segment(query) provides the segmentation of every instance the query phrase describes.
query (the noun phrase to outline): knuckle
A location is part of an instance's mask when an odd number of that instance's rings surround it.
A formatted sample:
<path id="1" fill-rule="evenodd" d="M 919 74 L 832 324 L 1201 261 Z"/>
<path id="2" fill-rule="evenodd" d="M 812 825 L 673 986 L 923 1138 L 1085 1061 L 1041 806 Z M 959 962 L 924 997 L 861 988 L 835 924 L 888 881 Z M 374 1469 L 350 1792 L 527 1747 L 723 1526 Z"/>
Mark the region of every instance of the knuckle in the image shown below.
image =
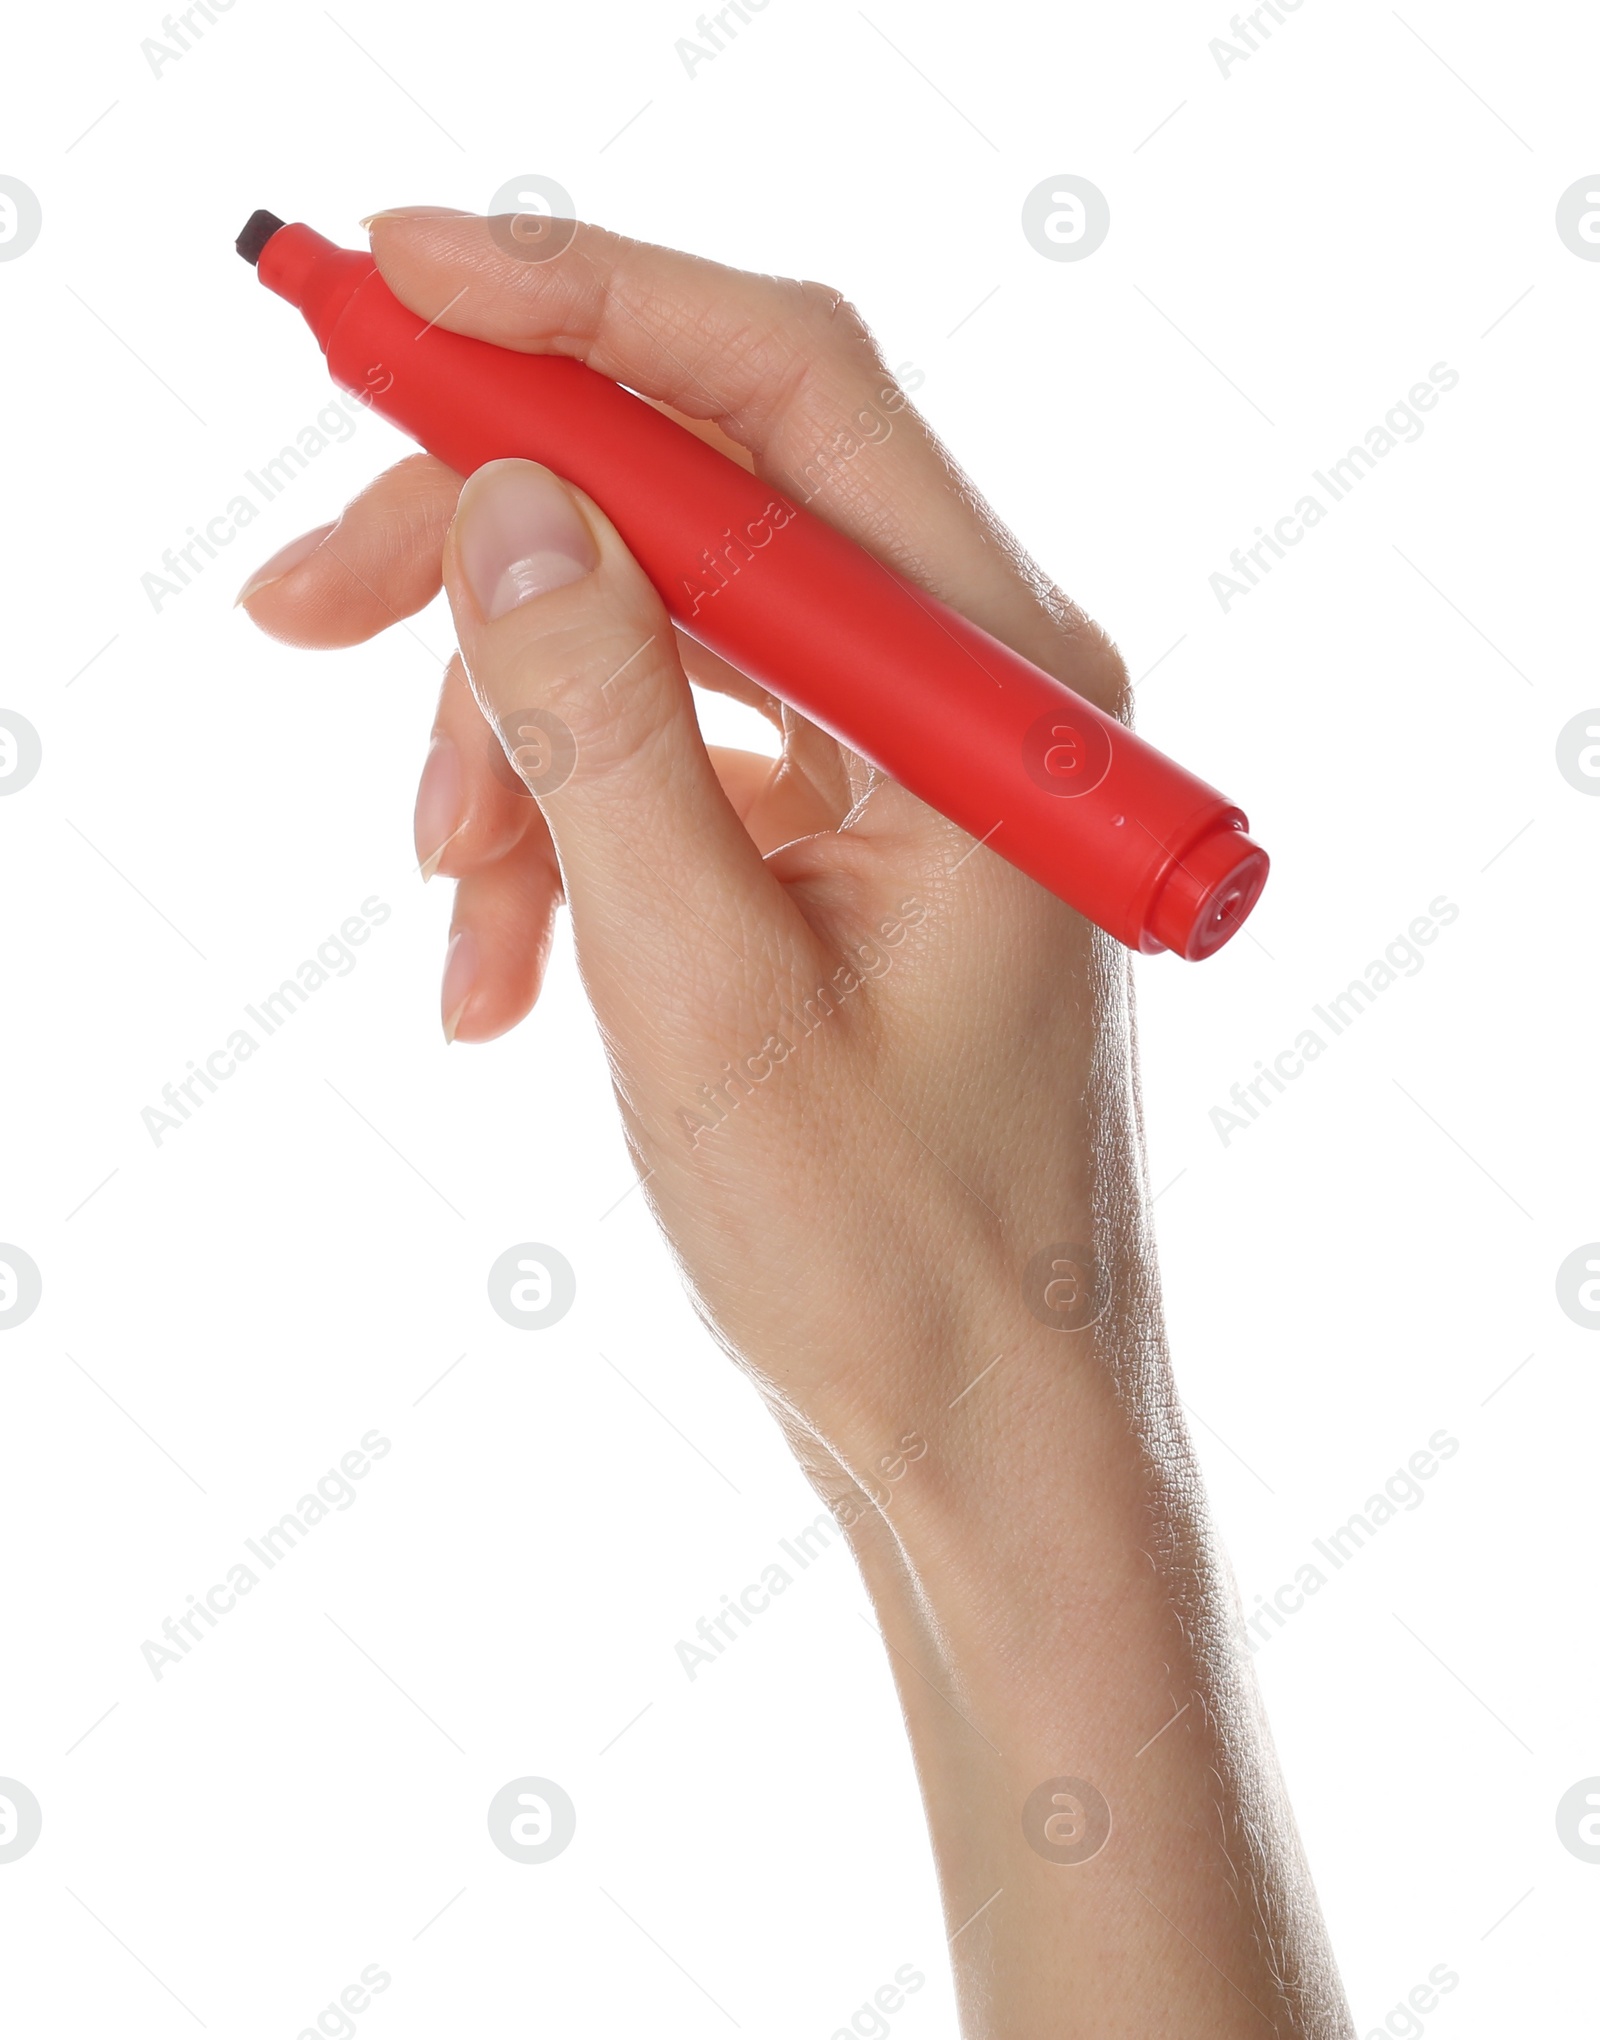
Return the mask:
<path id="1" fill-rule="evenodd" d="M 871 332 L 864 318 L 852 301 L 836 288 L 813 280 L 803 280 L 797 287 L 804 322 L 816 336 L 844 350 L 854 351 L 864 346 L 874 348 Z"/>
<path id="2" fill-rule="evenodd" d="M 639 621 L 617 615 L 598 624 L 591 617 L 550 631 L 522 650 L 495 679 L 490 714 L 510 757 L 516 762 L 519 742 L 532 742 L 534 759 L 570 751 L 568 777 L 591 781 L 634 766 L 661 742 L 680 707 L 676 691 L 684 685 L 669 626 L 661 619 Z M 523 721 L 544 734 L 529 738 L 518 729 Z M 557 791 L 557 786 L 534 783 L 534 791 Z"/>

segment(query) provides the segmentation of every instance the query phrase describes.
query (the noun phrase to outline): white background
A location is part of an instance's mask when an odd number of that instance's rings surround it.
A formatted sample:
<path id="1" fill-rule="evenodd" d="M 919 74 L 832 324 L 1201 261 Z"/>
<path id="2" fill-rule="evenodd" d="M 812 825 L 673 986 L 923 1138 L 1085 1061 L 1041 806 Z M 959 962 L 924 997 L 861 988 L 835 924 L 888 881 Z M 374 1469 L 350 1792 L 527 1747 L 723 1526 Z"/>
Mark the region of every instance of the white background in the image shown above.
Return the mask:
<path id="1" fill-rule="evenodd" d="M 556 177 L 588 218 L 741 265 L 826 279 L 856 300 L 947 442 L 1024 543 L 1124 647 L 1146 734 L 1240 798 L 1276 867 L 1250 932 L 1207 965 L 1139 964 L 1145 1084 L 1171 1333 L 1217 1515 L 1247 1605 L 1273 1590 L 1441 1426 L 1460 1443 L 1425 1491 L 1259 1653 L 1260 1678 L 1362 2034 L 1442 1962 L 1461 1979 L 1424 2022 L 1429 2039 L 1583 2030 L 1599 1873 L 1558 1842 L 1557 1799 L 1599 1768 L 1591 1538 L 1600 1341 L 1557 1308 L 1555 1268 L 1600 1229 L 1594 1178 L 1594 800 L 1557 774 L 1557 731 L 1600 700 L 1594 633 L 1595 330 L 1600 274 L 1555 235 L 1557 197 L 1596 168 L 1593 12 L 1310 0 L 1224 78 L 1207 45 L 1227 21 L 1179 4 L 930 10 L 775 0 L 691 79 L 675 49 L 688 9 L 238 4 L 154 76 L 154 7 L 26 9 L 8 23 L 0 168 L 39 194 L 44 233 L 1 273 L 6 707 L 41 732 L 43 769 L 0 809 L 7 998 L 0 1232 L 42 1267 L 43 1304 L 0 1341 L 5 1591 L 0 1769 L 39 1797 L 43 1838 L 0 1876 L 7 2023 L 33 2035 L 297 2035 L 371 1962 L 393 1976 L 358 2032 L 827 2036 L 907 1962 L 929 1979 L 891 2022 L 895 2040 L 953 2032 L 941 1919 L 896 1704 L 847 1554 L 835 1547 L 692 1685 L 673 1650 L 818 1510 L 761 1411 L 697 1326 L 630 1178 L 597 1047 L 564 946 L 533 1020 L 492 1048 L 444 1048 L 435 1011 L 448 888 L 417 883 L 410 807 L 450 628 L 442 606 L 360 651 L 301 654 L 264 640 L 229 605 L 246 572 L 405 449 L 369 416 L 159 614 L 140 581 L 330 400 L 315 345 L 233 256 L 232 237 L 257 205 L 357 243 L 360 214 L 426 200 L 481 210 L 510 177 Z M 139 1115 L 371 894 L 393 909 L 365 947 L 190 1123 L 155 1146 Z M 338 1512 L 158 1684 L 139 1651 L 373 1426 L 393 1445 Z M 1208 579 L 1440 361 L 1460 384 L 1261 586 L 1223 612 Z M 1210 1112 L 1441 894 L 1460 917 L 1290 1091 L 1224 1145 Z M 518 1334 L 488 1310 L 487 1265 L 522 1240 L 556 1244 L 578 1270 L 578 1303 L 556 1329 Z M 559 1780 L 579 1809 L 574 1845 L 545 1867 L 513 1865 L 487 1839 L 490 1794 L 525 1773 Z M 1019 230 L 1024 196 L 1063 171 L 1105 191 L 1113 225 L 1092 259 L 1047 262 Z"/>

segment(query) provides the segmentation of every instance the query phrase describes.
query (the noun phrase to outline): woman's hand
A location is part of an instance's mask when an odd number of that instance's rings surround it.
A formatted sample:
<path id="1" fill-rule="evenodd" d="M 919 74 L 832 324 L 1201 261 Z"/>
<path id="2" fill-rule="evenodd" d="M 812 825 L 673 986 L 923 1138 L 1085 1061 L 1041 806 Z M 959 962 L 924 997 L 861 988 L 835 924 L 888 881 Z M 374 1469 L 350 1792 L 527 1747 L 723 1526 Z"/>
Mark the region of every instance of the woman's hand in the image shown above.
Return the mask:
<path id="1" fill-rule="evenodd" d="M 710 1316 L 729 1345 L 846 1452 L 889 1448 L 924 1390 L 934 1350 L 953 1371 L 987 1359 L 1035 1247 L 1088 1234 L 1091 1154 L 1080 1112 L 1103 1009 L 1122 1000 L 1123 962 L 1073 912 L 674 629 L 657 596 L 595 506 L 529 463 L 496 463 L 469 484 L 422 455 L 380 477 L 309 553 L 245 599 L 255 621 L 295 643 L 350 644 L 413 612 L 447 584 L 462 652 L 447 674 L 417 807 L 418 859 L 458 881 L 442 1000 L 446 1032 L 470 1042 L 512 1026 L 533 1004 L 563 894 L 640 1171 Z M 776 485 L 1106 707 L 1119 705 L 1123 670 L 1105 640 L 1026 563 L 904 400 L 858 317 L 825 287 L 752 277 L 585 227 L 554 261 L 518 261 L 470 215 L 377 216 L 373 248 L 392 288 L 439 323 L 518 349 L 565 352 L 694 419 Z M 695 722 L 688 675 L 756 702 L 782 730 L 781 759 L 706 751 Z M 530 799 L 484 724 L 488 713 L 517 749 L 516 717 L 540 709 L 573 733 L 577 756 L 563 785 Z M 916 1358 L 891 1357 L 915 1332 Z"/>
<path id="2" fill-rule="evenodd" d="M 467 482 L 422 455 L 380 477 L 334 525 L 266 565 L 241 597 L 261 627 L 297 644 L 350 645 L 449 592 L 461 650 L 447 674 L 417 804 L 418 860 L 458 881 L 442 998 L 446 1035 L 481 1041 L 518 1022 L 535 1000 L 563 897 L 631 1147 L 704 1316 L 762 1392 L 856 1549 L 890 1644 L 930 1809 L 969 2034 L 1341 2033 L 1347 2029 L 1211 1556 L 1162 1345 L 1137 1122 L 1127 956 L 1071 910 L 680 632 L 597 505 L 529 462 L 495 462 Z M 1024 557 L 902 397 L 859 317 L 830 289 L 741 273 L 584 226 L 553 260 L 519 261 L 473 215 L 406 211 L 373 220 L 373 250 L 390 288 L 420 316 L 517 350 L 572 354 L 661 405 L 874 553 L 1115 714 L 1125 703 L 1124 669 L 1104 638 Z M 690 680 L 754 703 L 782 733 L 779 759 L 706 749 L 695 721 Z M 1111 1837 L 1090 1859 L 1064 1863 L 1050 1843 L 1077 1819 L 1034 1795 L 1047 1781 L 1086 1780 L 1110 1809 Z"/>

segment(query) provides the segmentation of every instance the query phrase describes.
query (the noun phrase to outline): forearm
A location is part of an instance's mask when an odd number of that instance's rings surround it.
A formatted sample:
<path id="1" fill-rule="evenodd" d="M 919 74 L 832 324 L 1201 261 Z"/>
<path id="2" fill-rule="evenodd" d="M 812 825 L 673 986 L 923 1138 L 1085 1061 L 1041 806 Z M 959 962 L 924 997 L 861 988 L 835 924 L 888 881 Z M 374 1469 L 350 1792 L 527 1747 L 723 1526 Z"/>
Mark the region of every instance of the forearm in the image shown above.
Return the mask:
<path id="1" fill-rule="evenodd" d="M 1064 1383 L 1047 1361 L 1014 1353 L 983 1385 L 1008 1410 L 930 1439 L 926 1466 L 910 1466 L 887 1512 L 853 1532 L 902 1698 L 930 1818 L 967 2037 L 1047 2035 L 1345 2035 L 1349 2030 L 1247 1670 L 1230 1631 L 1227 1584 L 1216 1572 L 1181 1443 L 1160 1436 L 1165 1418 L 1123 1409 L 1100 1371 L 1093 1382 Z M 1100 1803 L 1071 1785 L 1038 1795 L 1048 1780 L 1080 1780 L 1102 1796 L 1111 1831 L 1101 1847 Z"/>
<path id="2" fill-rule="evenodd" d="M 1238 1632 L 1231 1578 L 1214 1547 L 1166 1353 L 1138 1159 L 1136 1109 L 1122 1054 L 1105 1056 L 1067 1151 L 1096 1158 L 1080 1179 L 1051 1185 L 1048 1208 L 1071 1212 L 1100 1264 L 1099 1316 L 1081 1329 L 1050 1328 L 1001 1284 L 976 1286 L 953 1352 L 923 1353 L 904 1431 L 923 1449 L 898 1472 L 870 1474 L 843 1507 L 894 1669 L 928 1809 L 967 2040 L 1283 2034 L 1333 2040 L 1351 2029 Z M 1006 1231 L 1033 1239 L 1050 1228 L 1010 1208 Z"/>

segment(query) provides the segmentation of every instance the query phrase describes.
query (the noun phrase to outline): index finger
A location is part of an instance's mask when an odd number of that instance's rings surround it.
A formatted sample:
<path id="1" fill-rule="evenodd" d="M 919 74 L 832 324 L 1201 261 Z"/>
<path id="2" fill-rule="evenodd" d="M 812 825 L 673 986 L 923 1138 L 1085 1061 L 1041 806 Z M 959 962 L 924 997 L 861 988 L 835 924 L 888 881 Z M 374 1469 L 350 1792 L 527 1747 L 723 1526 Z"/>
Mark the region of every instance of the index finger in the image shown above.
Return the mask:
<path id="1" fill-rule="evenodd" d="M 1041 601 L 1040 580 L 898 387 L 862 318 L 837 291 L 821 284 L 750 273 L 578 221 L 544 260 L 520 257 L 479 216 L 421 208 L 376 214 L 369 223 L 375 260 L 391 289 L 413 312 L 453 331 L 520 351 L 564 354 L 692 418 L 708 420 L 751 454 L 756 470 L 869 551 L 1086 693 L 1103 696 L 1114 684 L 1109 646 L 1065 597 Z"/>

